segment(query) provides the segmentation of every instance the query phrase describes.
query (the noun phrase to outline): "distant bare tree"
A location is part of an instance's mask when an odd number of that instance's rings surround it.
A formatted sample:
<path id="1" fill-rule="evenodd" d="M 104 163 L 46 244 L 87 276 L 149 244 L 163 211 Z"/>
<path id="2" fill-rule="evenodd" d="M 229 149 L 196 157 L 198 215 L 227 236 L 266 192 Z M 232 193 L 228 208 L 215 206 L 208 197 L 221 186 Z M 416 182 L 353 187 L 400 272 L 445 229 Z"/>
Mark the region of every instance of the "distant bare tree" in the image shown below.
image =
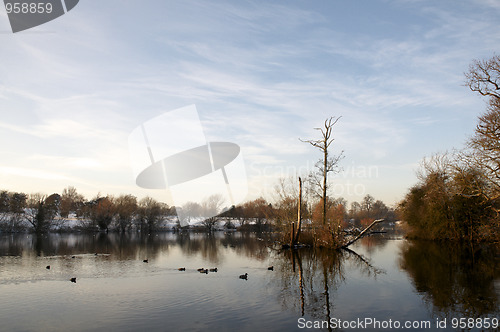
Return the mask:
<path id="1" fill-rule="evenodd" d="M 137 211 L 137 198 L 132 195 L 119 195 L 114 201 L 116 212 L 116 223 L 118 228 L 121 232 L 125 232 L 131 227 L 133 218 Z"/>
<path id="2" fill-rule="evenodd" d="M 0 229 L 4 229 L 4 230 L 8 229 L 8 227 L 7 223 L 9 219 L 9 203 L 10 199 L 9 192 L 4 190 L 0 192 Z"/>
<path id="3" fill-rule="evenodd" d="M 141 231 L 146 232 L 151 232 L 157 229 L 158 223 L 163 212 L 162 204 L 150 197 L 146 197 L 139 201 L 138 207 L 139 205 L 138 213 L 140 224 Z"/>
<path id="4" fill-rule="evenodd" d="M 255 221 L 255 225 L 261 230 L 267 220 L 269 220 L 272 216 L 272 207 L 264 198 L 260 197 L 256 199 L 245 203 L 244 203 L 242 207 L 244 214 L 245 220 L 251 220 Z"/>
<path id="5" fill-rule="evenodd" d="M 215 226 L 219 220 L 218 215 L 222 212 L 222 208 L 224 203 L 224 197 L 219 194 L 215 194 L 210 196 L 204 201 L 203 201 L 201 205 L 202 209 L 202 214 L 205 218 L 202 223 L 209 233 L 214 230 Z"/>
<path id="6" fill-rule="evenodd" d="M 62 218 L 67 218 L 71 212 L 76 212 L 83 206 L 84 202 L 84 196 L 78 193 L 77 192 L 76 188 L 72 186 L 68 186 L 68 187 L 63 189 L 61 196 L 60 214 Z"/>
<path id="7" fill-rule="evenodd" d="M 57 215 L 59 210 L 60 198 L 59 194 L 54 194 L 47 197 L 46 195 L 39 193 L 33 193 L 35 194 L 30 194 L 27 200 L 27 207 L 25 213 L 25 218 L 33 228 L 33 229 L 37 234 L 47 232 L 50 228 L 52 222 Z"/>
<path id="8" fill-rule="evenodd" d="M 10 231 L 16 231 L 21 230 L 24 228 L 22 224 L 23 219 L 28 197 L 25 193 L 11 193 L 9 196 L 9 202 L 10 220 L 11 224 Z"/>
<path id="9" fill-rule="evenodd" d="M 220 194 L 215 194 L 210 196 L 202 202 L 201 206 L 202 206 L 203 215 L 208 216 L 214 216 L 219 214 L 222 212 L 222 208 L 224 203 L 224 197 Z"/>
<path id="10" fill-rule="evenodd" d="M 193 218 L 198 218 L 202 216 L 202 212 L 203 208 L 202 207 L 199 203 L 195 202 L 186 202 L 179 210 L 180 214 L 179 212 L 178 216 L 182 216 L 183 220 L 186 224 L 190 224 Z"/>
<path id="11" fill-rule="evenodd" d="M 90 229 L 94 228 L 96 224 L 100 230 L 108 231 L 109 226 L 113 220 L 116 212 L 112 196 L 99 197 L 99 194 L 97 197 L 87 203 L 88 206 L 87 211 L 88 216 L 93 224 L 86 226 Z"/>
<path id="12" fill-rule="evenodd" d="M 290 223 L 296 220 L 298 199 L 299 195 L 298 188 L 295 184 L 295 177 L 287 177 L 285 178 L 280 178 L 274 188 L 274 200 L 275 202 L 273 211 L 273 215 L 276 226 L 288 230 Z"/>
<path id="13" fill-rule="evenodd" d="M 321 132 L 321 138 L 316 140 L 305 140 L 299 139 L 303 142 L 308 143 L 322 152 L 323 158 L 316 163 L 317 173 L 313 173 L 311 179 L 320 192 L 318 196 L 321 198 L 323 207 L 322 215 L 323 217 L 323 225 L 326 225 L 327 219 L 327 205 L 328 196 L 327 198 L 328 186 L 328 173 L 338 171 L 338 166 L 339 162 L 343 157 L 343 150 L 340 154 L 331 156 L 329 149 L 334 140 L 332 136 L 334 126 L 341 117 L 331 117 L 325 120 L 323 128 L 313 128 Z"/>

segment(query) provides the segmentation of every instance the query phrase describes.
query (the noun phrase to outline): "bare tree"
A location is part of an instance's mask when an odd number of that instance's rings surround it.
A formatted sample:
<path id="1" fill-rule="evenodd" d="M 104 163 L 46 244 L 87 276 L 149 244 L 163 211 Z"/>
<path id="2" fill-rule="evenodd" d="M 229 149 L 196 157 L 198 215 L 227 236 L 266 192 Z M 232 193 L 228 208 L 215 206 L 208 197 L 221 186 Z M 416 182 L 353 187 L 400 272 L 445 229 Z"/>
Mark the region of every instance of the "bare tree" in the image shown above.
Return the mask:
<path id="1" fill-rule="evenodd" d="M 68 187 L 63 189 L 61 196 L 60 214 L 62 218 L 67 218 L 71 212 L 77 212 L 77 210 L 83 206 L 84 202 L 84 196 L 78 193 L 76 188 L 72 186 L 68 186 Z"/>
<path id="2" fill-rule="evenodd" d="M 0 193 L 0 229 L 8 229 L 7 221 L 9 220 L 9 206 L 10 196 L 8 191 L 2 190 Z"/>
<path id="3" fill-rule="evenodd" d="M 483 96 L 488 98 L 488 105 L 487 112 L 479 117 L 479 122 L 476 127 L 475 132 L 468 142 L 468 147 L 472 149 L 465 160 L 474 168 L 481 169 L 486 176 L 489 182 L 489 190 L 482 190 L 477 194 L 482 196 L 493 203 L 500 199 L 500 56 L 496 55 L 487 60 L 474 60 L 465 74 L 467 86 L 473 91 L 478 93 Z M 498 201 L 497 204 L 492 204 L 492 208 L 500 215 L 500 208 L 493 206 L 498 205 Z"/>
<path id="4" fill-rule="evenodd" d="M 10 222 L 10 231 L 16 231 L 23 230 L 24 227 L 22 221 L 27 203 L 28 196 L 23 193 L 9 193 L 9 200 Z"/>
<path id="5" fill-rule="evenodd" d="M 494 100 L 500 99 L 500 56 L 496 55 L 487 60 L 473 60 L 472 64 L 469 67 L 469 71 L 465 73 L 466 80 L 466 84 L 472 91 L 480 93 L 483 96 L 490 97 Z"/>
<path id="6" fill-rule="evenodd" d="M 151 232 L 156 230 L 159 221 L 163 211 L 161 203 L 150 197 L 144 197 L 139 203 L 138 216 L 139 214 L 140 225 L 141 231 L 146 232 Z"/>
<path id="7" fill-rule="evenodd" d="M 201 203 L 202 207 L 203 215 L 206 216 L 215 216 L 221 213 L 222 207 L 224 203 L 224 197 L 220 194 L 215 194 L 210 196 Z"/>
<path id="8" fill-rule="evenodd" d="M 303 203 L 302 202 L 302 181 L 301 177 L 298 178 L 299 186 L 299 194 L 297 206 L 297 230 L 295 230 L 295 226 L 293 222 L 292 223 L 291 245 L 292 246 L 296 245 L 298 243 L 301 231 L 302 219 L 302 213 L 303 215 L 302 207 Z"/>
<path id="9" fill-rule="evenodd" d="M 35 194 L 30 194 L 27 200 L 27 207 L 25 213 L 25 219 L 29 222 L 33 229 L 37 234 L 47 232 L 50 228 L 52 222 L 58 213 L 59 212 L 60 198 L 59 194 L 54 194 L 47 197 L 46 195 L 39 193 L 33 193 Z"/>
<path id="10" fill-rule="evenodd" d="M 294 177 L 287 177 L 285 178 L 280 178 L 278 182 L 274 188 L 274 201 L 275 201 L 273 214 L 274 218 L 275 226 L 288 230 L 289 224 L 290 221 L 294 221 L 296 219 L 297 213 L 298 192 Z"/>
<path id="11" fill-rule="evenodd" d="M 341 117 L 331 117 L 325 120 L 323 128 L 313 128 L 321 132 L 321 138 L 316 140 L 305 140 L 299 139 L 303 142 L 308 143 L 322 152 L 323 156 L 316 165 L 317 173 L 313 175 L 312 179 L 321 192 L 320 196 L 322 200 L 323 208 L 322 214 L 323 218 L 322 219 L 323 225 L 326 225 L 327 219 L 327 208 L 328 174 L 330 172 L 338 171 L 338 165 L 343 156 L 343 151 L 337 155 L 330 155 L 329 149 L 334 140 L 332 136 L 334 126 Z"/>
<path id="12" fill-rule="evenodd" d="M 224 203 L 224 197 L 219 194 L 215 194 L 210 196 L 202 202 L 201 206 L 202 208 L 202 214 L 205 218 L 202 223 L 209 233 L 214 230 L 215 226 L 219 220 L 218 216 L 222 211 L 222 207 Z"/>
<path id="13" fill-rule="evenodd" d="M 87 203 L 87 216 L 90 220 L 91 224 L 86 227 L 90 229 L 94 229 L 97 224 L 100 230 L 107 232 L 110 225 L 114 217 L 116 212 L 115 207 L 112 196 L 101 197 L 98 195 L 97 197 Z"/>
<path id="14" fill-rule="evenodd" d="M 272 207 L 264 198 L 260 197 L 256 199 L 245 203 L 244 203 L 242 207 L 243 212 L 244 220 L 247 221 L 253 220 L 255 222 L 255 226 L 260 230 L 262 230 L 262 226 L 271 218 L 272 211 Z"/>
<path id="15" fill-rule="evenodd" d="M 121 195 L 114 199 L 116 214 L 116 221 L 118 228 L 121 232 L 125 232 L 131 227 L 133 218 L 136 213 L 137 209 L 137 198 L 132 195 Z"/>

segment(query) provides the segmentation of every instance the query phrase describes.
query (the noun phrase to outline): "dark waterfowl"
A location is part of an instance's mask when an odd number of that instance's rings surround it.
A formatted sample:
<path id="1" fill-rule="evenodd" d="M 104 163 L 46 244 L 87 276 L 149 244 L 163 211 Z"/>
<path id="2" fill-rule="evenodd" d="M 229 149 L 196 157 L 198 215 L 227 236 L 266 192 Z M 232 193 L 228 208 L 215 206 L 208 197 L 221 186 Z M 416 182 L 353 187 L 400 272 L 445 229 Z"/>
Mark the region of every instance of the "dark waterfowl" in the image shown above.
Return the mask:
<path id="1" fill-rule="evenodd" d="M 245 279 L 246 281 L 248 277 L 248 273 L 246 273 L 244 274 L 239 276 L 240 279 Z"/>
<path id="2" fill-rule="evenodd" d="M 198 271 L 201 273 L 203 273 L 208 274 L 209 270 L 207 269 L 202 269 Z"/>
<path id="3" fill-rule="evenodd" d="M 148 263 L 148 259 L 144 259 L 143 261 L 144 263 Z"/>
<path id="4" fill-rule="evenodd" d="M 51 270 L 49 269 L 51 268 L 49 264 L 47 267 L 46 265 L 46 269 Z"/>
<path id="5" fill-rule="evenodd" d="M 271 266 L 267 268 L 268 270 L 272 271 L 275 269 L 273 268 L 275 267 Z"/>
<path id="6" fill-rule="evenodd" d="M 218 272 L 218 269 L 216 268 L 212 268 L 208 271 L 213 272 Z"/>
<path id="7" fill-rule="evenodd" d="M 186 270 L 183 266 L 182 268 L 178 268 L 178 271 L 185 271 Z"/>
<path id="8" fill-rule="evenodd" d="M 71 282 L 76 283 L 76 277 L 74 277 L 70 279 Z"/>

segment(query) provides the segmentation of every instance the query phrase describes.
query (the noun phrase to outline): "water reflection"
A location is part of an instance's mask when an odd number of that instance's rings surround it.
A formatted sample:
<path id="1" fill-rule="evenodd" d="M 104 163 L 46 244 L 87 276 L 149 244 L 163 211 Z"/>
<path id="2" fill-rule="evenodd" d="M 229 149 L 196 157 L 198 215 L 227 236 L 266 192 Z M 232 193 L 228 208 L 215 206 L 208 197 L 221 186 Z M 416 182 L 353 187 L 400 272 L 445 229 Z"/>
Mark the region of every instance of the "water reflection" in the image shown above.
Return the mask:
<path id="1" fill-rule="evenodd" d="M 354 269 L 367 278 L 373 278 L 386 272 L 377 268 L 365 257 L 351 250 L 335 251 L 320 249 L 303 249 L 296 251 L 285 251 L 281 253 L 278 265 L 275 269 L 280 272 L 279 278 L 272 280 L 281 291 L 280 298 L 284 309 L 293 309 L 302 315 L 318 320 L 329 322 L 333 317 L 339 317 L 335 314 L 337 305 L 336 294 L 339 287 L 348 280 Z M 326 330 L 331 330 L 329 325 Z"/>
<path id="2" fill-rule="evenodd" d="M 297 319 L 327 321 L 331 319 L 354 320 L 358 318 L 435 320 L 436 315 L 450 317 L 478 317 L 488 315 L 498 315 L 500 274 L 498 268 L 498 253 L 487 247 L 470 249 L 465 247 L 444 248 L 436 244 L 385 239 L 381 236 L 366 238 L 353 246 L 353 250 L 333 251 L 316 249 L 282 250 L 274 245 L 272 234 L 238 233 L 216 233 L 209 235 L 189 232 L 185 233 L 131 234 L 51 234 L 39 237 L 27 234 L 0 235 L 0 320 L 5 330 L 36 330 L 42 321 L 47 330 L 163 330 L 167 321 L 170 330 L 187 330 L 254 331 L 258 329 L 269 331 L 298 331 Z M 218 268 L 218 272 L 200 274 L 196 268 Z M 248 281 L 237 277 L 248 272 Z M 76 284 L 69 281 L 73 277 L 77 278 Z M 58 312 L 59 320 L 51 319 Z M 43 316 L 39 310 L 43 302 Z"/>
<path id="3" fill-rule="evenodd" d="M 273 243 L 271 237 L 263 235 L 257 238 L 254 233 L 220 233 L 210 234 L 186 232 L 181 234 L 167 233 L 145 234 L 132 233 L 128 234 L 49 234 L 38 236 L 31 234 L 12 234 L 0 236 L 0 283 L 42 280 L 47 280 L 48 276 L 40 268 L 49 265 L 58 266 L 59 274 L 80 273 L 87 277 L 94 276 L 86 271 L 93 269 L 92 264 L 101 269 L 95 275 L 105 275 L 110 276 L 114 273 L 121 275 L 134 274 L 139 268 L 130 265 L 134 262 L 142 262 L 147 259 L 151 263 L 156 261 L 156 265 L 165 269 L 165 265 L 161 262 L 164 257 L 175 256 L 180 266 L 168 266 L 176 269 L 183 267 L 191 261 L 201 261 L 213 268 L 223 263 L 229 251 L 236 256 L 245 257 L 257 261 L 263 261 L 269 258 L 270 251 L 268 246 Z"/>
<path id="4" fill-rule="evenodd" d="M 269 236 L 256 237 L 254 233 L 215 233 L 210 234 L 186 232 L 181 234 L 167 233 L 145 234 L 136 233 L 124 234 L 106 233 L 90 234 L 49 234 L 37 236 L 33 234 L 13 234 L 0 236 L 0 256 L 36 256 L 41 257 L 73 255 L 94 253 L 111 255 L 113 260 L 120 260 L 133 259 L 144 256 L 153 258 L 162 253 L 166 252 L 173 247 L 179 247 L 185 255 L 195 255 L 200 253 L 203 257 L 212 262 L 218 262 L 220 253 L 226 248 L 230 248 L 240 254 L 257 259 L 266 259 L 268 255 L 267 247 L 272 241 Z"/>
<path id="5" fill-rule="evenodd" d="M 499 305 L 499 290 L 495 288 L 495 284 L 500 279 L 499 258 L 498 253 L 494 247 L 483 245 L 476 247 L 461 245 L 450 246 L 445 244 L 425 241 L 416 241 L 414 242 L 406 242 L 401 251 L 399 264 L 409 275 L 416 290 L 423 295 L 425 302 L 432 310 L 435 315 L 443 317 L 470 317 L 474 318 L 500 314 Z"/>

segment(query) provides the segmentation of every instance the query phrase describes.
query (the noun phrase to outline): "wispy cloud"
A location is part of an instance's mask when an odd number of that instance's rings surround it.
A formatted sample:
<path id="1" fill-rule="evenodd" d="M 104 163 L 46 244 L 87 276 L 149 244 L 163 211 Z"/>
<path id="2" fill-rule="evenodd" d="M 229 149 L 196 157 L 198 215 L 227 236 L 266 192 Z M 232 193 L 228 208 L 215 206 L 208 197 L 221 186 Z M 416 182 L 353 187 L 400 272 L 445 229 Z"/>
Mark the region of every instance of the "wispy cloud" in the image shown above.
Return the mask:
<path id="1" fill-rule="evenodd" d="M 499 4 L 490 0 L 476 0 L 471 4 L 448 5 L 429 1 L 383 1 L 374 10 L 397 10 L 401 17 L 383 19 L 363 7 L 356 10 L 356 22 L 366 22 L 366 26 L 344 26 L 332 18 L 350 14 L 343 2 L 302 4 L 288 3 L 214 1 L 209 3 L 194 1 L 172 3 L 158 2 L 147 8 L 138 2 L 111 1 L 100 4 L 97 14 L 90 1 L 71 14 L 49 26 L 59 32 L 42 37 L 27 34 L 3 38 L 2 66 L 0 70 L 0 107 L 9 114 L 0 120 L 2 138 L 16 136 L 11 152 L 18 148 L 16 163 L 3 158 L 3 173 L 14 172 L 10 165 L 43 173 L 24 172 L 42 177 L 53 173 L 70 178 L 91 178 L 115 189 L 128 180 L 127 136 L 130 131 L 144 121 L 163 112 L 194 103 L 198 106 L 208 139 L 231 141 L 240 144 L 245 153 L 247 162 L 255 167 L 299 165 L 316 160 L 317 153 L 297 138 L 315 138 L 316 128 L 329 116 L 343 116 L 335 130 L 336 148 L 345 150 L 351 160 L 382 163 L 395 150 L 415 143 L 410 141 L 415 128 L 429 128 L 449 119 L 450 114 L 465 114 L 468 107 L 477 111 L 479 101 L 462 86 L 462 74 L 471 59 L 487 56 L 500 41 L 496 20 Z M 430 133 L 438 143 L 442 133 Z M 447 135 L 463 135 L 458 128 Z M 109 17 L 107 10 L 121 14 Z M 411 17 L 411 23 L 405 23 L 405 17 Z M 373 31 L 381 26 L 388 30 Z"/>
<path id="2" fill-rule="evenodd" d="M 7 176 L 11 176 L 11 175 L 24 177 L 40 179 L 49 180 L 69 180 L 70 178 L 66 176 L 62 175 L 58 173 L 44 171 L 37 169 L 24 168 L 20 168 L 8 167 L 0 166 L 0 174 Z"/>

